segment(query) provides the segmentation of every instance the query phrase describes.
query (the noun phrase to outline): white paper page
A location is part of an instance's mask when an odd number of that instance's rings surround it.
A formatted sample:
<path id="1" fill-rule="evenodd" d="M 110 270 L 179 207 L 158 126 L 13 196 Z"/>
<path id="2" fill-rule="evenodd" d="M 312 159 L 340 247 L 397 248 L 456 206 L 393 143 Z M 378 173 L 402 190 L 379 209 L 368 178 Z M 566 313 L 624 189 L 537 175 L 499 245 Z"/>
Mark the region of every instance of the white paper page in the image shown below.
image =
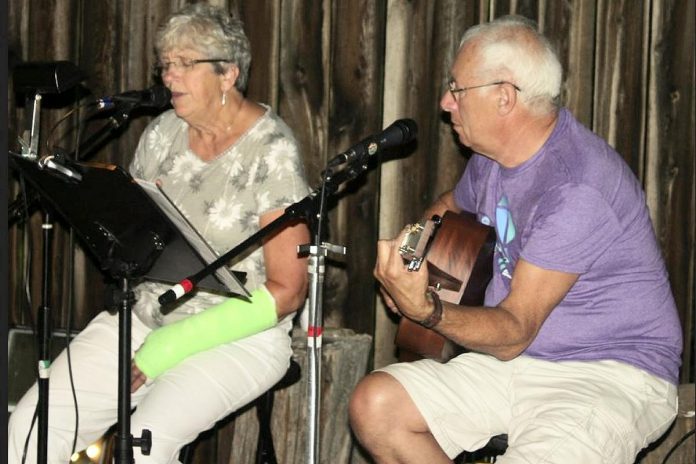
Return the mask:
<path id="1" fill-rule="evenodd" d="M 159 187 L 155 183 L 139 179 L 134 179 L 153 200 L 172 222 L 176 228 L 180 231 L 186 240 L 198 253 L 207 264 L 216 260 L 219 256 L 210 246 L 206 241 L 195 229 L 181 212 Z M 215 274 L 226 287 L 232 292 L 239 293 L 250 295 L 244 287 L 226 266 L 224 265 L 216 270 Z"/>

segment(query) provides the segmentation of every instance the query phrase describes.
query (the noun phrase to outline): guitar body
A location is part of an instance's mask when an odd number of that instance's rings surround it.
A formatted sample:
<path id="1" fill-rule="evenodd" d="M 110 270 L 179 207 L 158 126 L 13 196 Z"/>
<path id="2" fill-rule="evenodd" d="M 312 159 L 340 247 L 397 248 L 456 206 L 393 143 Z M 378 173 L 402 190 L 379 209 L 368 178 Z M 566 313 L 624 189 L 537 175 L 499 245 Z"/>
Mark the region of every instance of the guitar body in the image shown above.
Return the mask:
<path id="1" fill-rule="evenodd" d="M 478 222 L 473 214 L 467 213 L 458 214 L 448 211 L 444 215 L 440 224 L 435 230 L 425 256 L 429 273 L 429 284 L 437 289 L 441 300 L 456 304 L 478 306 L 483 304 L 485 291 L 492 274 L 493 254 L 495 243 L 495 230 Z M 433 330 L 427 329 L 403 316 L 398 326 L 395 343 L 399 349 L 399 360 L 410 361 L 424 357 L 444 362 L 461 353 L 463 349 Z"/>

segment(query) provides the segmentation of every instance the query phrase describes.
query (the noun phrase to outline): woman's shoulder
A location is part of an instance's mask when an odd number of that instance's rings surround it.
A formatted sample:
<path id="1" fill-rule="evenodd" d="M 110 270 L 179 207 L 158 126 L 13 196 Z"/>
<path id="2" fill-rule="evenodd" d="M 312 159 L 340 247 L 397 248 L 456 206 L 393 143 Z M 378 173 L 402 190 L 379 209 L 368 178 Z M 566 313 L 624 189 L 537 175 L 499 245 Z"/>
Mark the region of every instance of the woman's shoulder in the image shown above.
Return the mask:
<path id="1" fill-rule="evenodd" d="M 161 132 L 169 134 L 180 129 L 184 123 L 176 114 L 173 109 L 169 109 L 155 117 L 147 126 L 144 133 L 153 132 Z"/>
<path id="2" fill-rule="evenodd" d="M 153 156 L 153 152 L 160 154 L 169 151 L 174 144 L 181 144 L 184 138 L 179 136 L 186 125 L 180 118 L 176 116 L 174 110 L 168 110 L 155 117 L 146 127 L 141 134 L 136 152 L 136 158 L 140 158 L 144 156 L 151 159 L 159 158 L 159 156 Z"/>
<path id="3" fill-rule="evenodd" d="M 262 103 L 258 103 L 264 112 L 258 119 L 249 132 L 249 134 L 257 143 L 270 144 L 275 140 L 284 139 L 294 144 L 296 143 L 293 132 L 281 117 L 269 106 Z"/>

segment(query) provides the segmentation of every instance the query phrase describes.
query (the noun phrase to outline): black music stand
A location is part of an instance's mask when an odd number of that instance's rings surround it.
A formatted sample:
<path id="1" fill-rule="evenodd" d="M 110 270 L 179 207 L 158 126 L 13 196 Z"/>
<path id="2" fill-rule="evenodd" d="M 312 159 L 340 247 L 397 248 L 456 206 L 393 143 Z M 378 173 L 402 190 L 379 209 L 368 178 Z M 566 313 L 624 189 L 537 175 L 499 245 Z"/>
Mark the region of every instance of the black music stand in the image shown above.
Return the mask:
<path id="1" fill-rule="evenodd" d="M 172 221 L 126 171 L 114 165 L 72 163 L 60 165 L 35 161 L 10 153 L 10 165 L 17 170 L 34 186 L 44 201 L 68 222 L 96 258 L 101 269 L 120 282 L 119 298 L 119 359 L 118 414 L 116 463 L 134 463 L 132 446 L 140 446 L 143 454 L 148 454 L 151 443 L 151 433 L 145 429 L 141 438 L 133 438 L 130 432 L 130 394 L 131 310 L 134 299 L 130 286 L 132 280 L 146 277 L 170 283 L 178 282 L 181 276 L 179 266 L 171 266 L 167 263 L 177 263 L 186 267 L 201 267 L 207 264 L 200 252 L 201 243 L 194 244 L 190 242 L 193 236 L 181 230 L 181 225 Z M 249 295 L 239 277 L 222 267 L 217 275 L 210 275 L 199 283 L 199 287 L 229 294 Z"/>

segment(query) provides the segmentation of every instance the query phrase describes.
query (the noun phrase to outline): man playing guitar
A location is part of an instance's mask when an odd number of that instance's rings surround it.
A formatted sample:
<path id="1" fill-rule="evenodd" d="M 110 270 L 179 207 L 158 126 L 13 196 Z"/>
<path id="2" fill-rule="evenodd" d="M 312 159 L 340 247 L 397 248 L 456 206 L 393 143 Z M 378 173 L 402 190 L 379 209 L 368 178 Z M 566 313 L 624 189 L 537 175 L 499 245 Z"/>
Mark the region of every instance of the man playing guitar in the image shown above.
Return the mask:
<path id="1" fill-rule="evenodd" d="M 609 145 L 580 124 L 568 110 L 557 105 L 562 79 L 561 66 L 550 45 L 530 21 L 519 17 L 503 17 L 466 31 L 451 70 L 451 80 L 440 101 L 461 143 L 475 151 L 455 189 L 442 195 L 423 216 L 442 215 L 447 211 L 474 213 L 478 221 L 495 229 L 496 237 L 492 277 L 481 306 L 445 302 L 430 285 L 427 265 L 411 271 L 399 251 L 404 235 L 379 242 L 375 272 L 388 308 L 436 332 L 468 350 L 445 363 L 429 359 L 391 365 L 367 375 L 356 388 L 350 402 L 351 424 L 359 440 L 378 463 L 446 463 L 464 451 L 480 449 L 495 435 L 508 434 L 508 449 L 498 463 L 632 463 L 639 451 L 666 431 L 676 414 L 676 390 L 682 342 L 680 324 L 658 244 L 653 231 L 641 186 L 625 162 Z"/>

